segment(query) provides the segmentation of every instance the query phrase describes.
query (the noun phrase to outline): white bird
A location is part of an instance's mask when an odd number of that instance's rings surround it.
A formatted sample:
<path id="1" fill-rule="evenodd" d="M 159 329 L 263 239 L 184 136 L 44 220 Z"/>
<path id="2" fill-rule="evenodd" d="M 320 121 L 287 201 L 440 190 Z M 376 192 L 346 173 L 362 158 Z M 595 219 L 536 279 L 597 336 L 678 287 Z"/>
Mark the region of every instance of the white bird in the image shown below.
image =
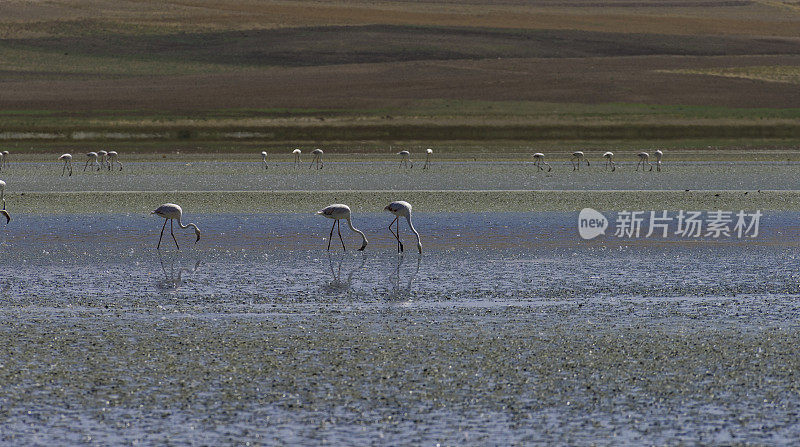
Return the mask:
<path id="1" fill-rule="evenodd" d="M 262 160 L 264 167 L 264 169 L 268 169 L 267 157 L 267 153 L 266 151 L 262 151 L 261 154 Z"/>
<path id="2" fill-rule="evenodd" d="M 364 233 L 354 227 L 351 221 L 351 210 L 347 205 L 341 204 L 332 204 L 322 210 L 317 212 L 317 214 L 334 220 L 329 237 L 328 250 L 330 250 L 331 242 L 334 228 L 339 224 L 338 230 L 339 237 L 344 250 L 346 250 L 340 231 L 340 220 L 342 219 L 346 220 L 350 229 L 355 232 L 361 235 L 363 241 L 362 246 L 357 250 L 363 251 L 367 245 L 368 241 Z"/>
<path id="3" fill-rule="evenodd" d="M 639 170 L 638 169 L 641 164 L 643 171 L 644 169 L 644 164 L 646 164 L 650 167 L 650 171 L 654 170 L 652 165 L 649 161 L 649 154 L 646 152 L 640 152 L 636 155 L 639 159 L 635 170 Z"/>
<path id="4" fill-rule="evenodd" d="M 173 229 L 173 221 L 177 220 L 180 228 L 183 229 L 193 227 L 197 238 L 196 239 L 195 243 L 200 240 L 200 230 L 196 224 L 192 223 L 185 225 L 182 222 L 182 209 L 178 204 L 167 203 L 160 206 L 150 214 L 155 214 L 165 219 L 164 225 L 162 227 L 161 233 L 157 247 L 157 249 L 160 249 L 160 244 L 163 237 L 163 233 L 168 220 L 170 223 L 172 236 L 178 250 L 179 246 L 175 237 Z"/>
<path id="5" fill-rule="evenodd" d="M 609 151 L 608 151 L 603 154 L 603 159 L 604 157 L 607 161 L 605 166 L 606 170 L 610 164 L 612 172 L 615 171 L 615 167 L 616 167 L 614 160 L 614 156 L 613 152 Z"/>
<path id="6" fill-rule="evenodd" d="M 9 160 L 8 162 L 9 156 L 9 151 L 7 150 L 3 150 L 1 154 L 2 154 L 2 163 L 0 166 L 1 167 L 9 167 L 10 165 Z"/>
<path id="7" fill-rule="evenodd" d="M 72 155 L 68 153 L 65 154 L 61 155 L 59 158 L 60 161 L 64 161 L 64 165 L 62 169 L 62 176 L 63 176 L 68 167 L 70 177 L 73 173 L 72 164 Z"/>
<path id="8" fill-rule="evenodd" d="M 541 170 L 545 169 L 541 167 L 541 164 L 547 165 L 549 173 L 552 169 L 552 167 L 544 160 L 545 156 L 543 153 L 538 152 L 533 154 L 534 162 L 534 166 L 535 166 L 540 170 Z"/>
<path id="9" fill-rule="evenodd" d="M 402 168 L 403 166 L 408 167 L 413 168 L 413 163 L 410 159 L 410 152 L 406 150 L 403 150 L 399 152 L 395 155 L 400 155 L 401 157 L 400 167 Z"/>
<path id="10" fill-rule="evenodd" d="M 108 167 L 110 171 L 113 168 L 115 164 L 119 164 L 119 171 L 122 171 L 123 167 L 122 163 L 118 161 L 118 153 L 115 151 L 110 151 L 107 153 L 108 157 Z"/>
<path id="11" fill-rule="evenodd" d="M 292 152 L 294 155 L 294 166 L 297 167 L 300 165 L 301 161 L 300 157 L 302 152 L 301 149 L 297 148 L 298 149 L 294 149 Z"/>
<path id="12" fill-rule="evenodd" d="M 85 169 L 89 166 L 90 162 L 93 170 L 96 164 L 97 165 L 99 171 L 98 154 L 94 151 L 86 153 L 87 160 L 85 164 L 83 172 L 87 170 Z"/>
<path id="13" fill-rule="evenodd" d="M 656 168 L 657 172 L 661 172 L 661 161 L 663 156 L 663 152 L 660 150 L 656 150 L 654 154 L 656 158 Z"/>
<path id="14" fill-rule="evenodd" d="M 417 241 L 417 245 L 419 253 L 422 253 L 422 247 L 419 234 L 411 222 L 411 217 L 412 205 L 405 201 L 393 201 L 383 209 L 390 212 L 396 216 L 394 220 L 389 224 L 389 229 L 396 238 L 397 242 L 398 253 L 403 252 L 403 245 L 399 236 L 399 217 L 405 217 L 411 230 L 415 234 Z M 396 222 L 396 232 L 392 231 L 392 227 Z"/>
<path id="15" fill-rule="evenodd" d="M 0 154 L 0 171 L 2 171 L 2 169 L 5 164 L 5 158 L 1 151 Z"/>
<path id="16" fill-rule="evenodd" d="M 6 185 L 5 181 L 0 180 L 0 199 L 2 199 L 2 210 L 0 210 L 0 215 L 3 215 L 7 220 L 7 224 L 10 222 L 11 218 L 9 214 L 6 210 L 6 202 L 4 197 L 4 193 Z"/>
<path id="17" fill-rule="evenodd" d="M 430 164 L 430 158 L 433 153 L 433 151 L 431 148 L 427 148 L 429 149 L 426 149 L 426 158 L 425 163 L 422 169 L 428 169 Z"/>
<path id="18" fill-rule="evenodd" d="M 582 151 L 574 151 L 571 156 L 570 161 L 573 166 L 573 170 L 575 170 L 579 169 L 581 160 L 587 161 L 586 162 L 588 167 L 589 166 L 590 166 L 588 159 L 587 159 Z"/>
<path id="19" fill-rule="evenodd" d="M 321 149 L 317 148 L 311 152 L 313 157 L 311 164 L 310 163 L 310 168 L 316 164 L 317 169 L 322 169 L 324 165 L 322 161 L 322 158 L 323 152 Z"/>
<path id="20" fill-rule="evenodd" d="M 98 168 L 99 171 L 102 167 L 107 167 L 110 171 L 110 167 L 108 163 L 108 152 L 104 150 L 99 150 L 98 153 L 99 161 L 100 165 Z"/>

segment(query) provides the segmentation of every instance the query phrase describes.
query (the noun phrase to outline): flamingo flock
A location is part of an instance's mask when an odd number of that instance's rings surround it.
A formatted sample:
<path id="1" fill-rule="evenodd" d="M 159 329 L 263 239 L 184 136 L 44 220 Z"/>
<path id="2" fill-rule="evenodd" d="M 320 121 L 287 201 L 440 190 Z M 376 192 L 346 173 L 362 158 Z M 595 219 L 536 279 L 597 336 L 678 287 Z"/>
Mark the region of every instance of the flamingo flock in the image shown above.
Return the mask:
<path id="1" fill-rule="evenodd" d="M 351 208 L 343 204 L 332 204 L 316 213 L 333 221 L 329 236 L 327 249 L 330 250 L 334 230 L 336 230 L 344 251 L 346 247 L 341 234 L 341 221 L 345 220 L 351 231 L 361 235 L 362 243 L 358 250 L 362 251 L 367 247 L 368 241 L 365 233 L 353 226 Z M 421 236 L 412 223 L 411 217 L 412 205 L 405 201 L 393 201 L 383 209 L 396 216 L 389 225 L 389 230 L 397 242 L 397 253 L 403 253 L 404 247 L 400 234 L 400 218 L 405 219 L 411 232 L 415 235 L 418 252 L 422 253 Z M 174 223 L 176 220 L 180 229 L 193 228 L 196 235 L 195 243 L 200 240 L 201 233 L 199 227 L 193 223 L 182 223 L 183 210 L 178 204 L 167 203 L 160 206 L 151 213 L 165 219 L 157 246 L 159 250 L 168 221 L 170 224 L 170 233 L 177 248 L 180 248 L 174 233 Z M 86 152 L 87 159 L 83 170 L 99 171 L 104 167 L 110 171 L 117 166 L 122 170 L 123 166 L 116 151 Z M 657 149 L 654 153 L 655 165 L 651 164 L 649 153 L 643 151 L 636 154 L 638 161 L 634 170 L 645 169 L 646 164 L 651 171 L 661 172 L 663 151 Z M 583 151 L 574 151 L 569 159 L 574 171 L 579 170 L 583 161 L 589 167 L 590 163 Z M 57 159 L 63 162 L 62 175 L 73 176 L 72 155 L 66 152 Z M 545 161 L 545 154 L 540 152 L 533 153 L 534 165 L 540 172 L 546 168 L 549 173 L 553 167 Z M 0 199 L 2 206 L 0 213 L 10 223 L 11 217 L 6 208 L 5 192 L 6 182 L 0 180 Z M 312 152 L 312 161 L 309 168 L 323 169 L 322 149 L 316 148 Z M 395 154 L 401 157 L 400 167 L 413 168 L 410 150 L 401 150 Z M 605 167 L 613 172 L 617 168 L 614 152 L 607 151 L 601 156 L 606 160 Z M 9 166 L 8 160 L 9 151 L 0 151 L 0 170 Z M 292 151 L 295 168 L 301 163 L 301 151 L 298 147 Z M 430 168 L 433 149 L 427 148 L 424 169 Z M 268 169 L 267 152 L 262 150 L 261 156 L 264 169 Z"/>

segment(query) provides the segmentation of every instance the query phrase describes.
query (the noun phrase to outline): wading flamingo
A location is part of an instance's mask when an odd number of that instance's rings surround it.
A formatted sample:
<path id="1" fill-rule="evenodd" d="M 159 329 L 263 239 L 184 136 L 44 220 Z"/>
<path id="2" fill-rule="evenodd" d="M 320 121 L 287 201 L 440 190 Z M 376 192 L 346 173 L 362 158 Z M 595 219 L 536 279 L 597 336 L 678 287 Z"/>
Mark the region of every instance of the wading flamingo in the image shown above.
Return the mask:
<path id="1" fill-rule="evenodd" d="M 0 181 L 0 199 L 2 199 L 2 210 L 0 210 L 0 215 L 4 216 L 7 220 L 7 224 L 10 222 L 11 218 L 9 214 L 6 210 L 6 202 L 4 196 L 4 191 L 6 186 L 6 182 L 1 180 Z"/>
<path id="2" fill-rule="evenodd" d="M 61 155 L 59 158 L 60 161 L 64 161 L 64 165 L 62 169 L 62 177 L 64 174 L 66 169 L 70 170 L 69 171 L 69 175 L 70 177 L 73 173 L 72 164 L 72 155 L 68 153 Z"/>
<path id="3" fill-rule="evenodd" d="M 261 155 L 264 168 L 264 169 L 268 169 L 267 156 L 267 152 L 262 150 Z"/>
<path id="4" fill-rule="evenodd" d="M 635 170 L 639 170 L 638 169 L 641 164 L 643 171 L 644 169 L 644 164 L 646 164 L 650 167 L 650 171 L 654 170 L 652 165 L 649 161 L 649 154 L 646 152 L 640 152 L 636 155 L 639 159 Z"/>
<path id="5" fill-rule="evenodd" d="M 545 169 L 541 167 L 541 163 L 548 167 L 548 172 L 552 171 L 552 167 L 544 160 L 545 155 L 542 153 L 537 152 L 533 154 L 534 162 L 534 166 L 535 166 L 540 170 L 541 170 Z"/>
<path id="6" fill-rule="evenodd" d="M 96 164 L 98 168 L 99 171 L 98 154 L 94 151 L 90 152 L 86 153 L 87 160 L 85 164 L 83 172 L 84 170 L 84 173 L 91 162 L 91 164 L 93 170 Z"/>
<path id="7" fill-rule="evenodd" d="M 99 171 L 102 167 L 106 167 L 110 168 L 108 165 L 108 152 L 104 150 L 99 150 L 98 153 L 99 161 L 100 165 L 99 165 L 97 170 Z"/>
<path id="8" fill-rule="evenodd" d="M 3 150 L 1 154 L 2 154 L 2 167 L 8 167 L 10 166 L 9 157 L 9 151 L 7 150 Z"/>
<path id="9" fill-rule="evenodd" d="M 2 169 L 5 164 L 5 158 L 1 151 L 0 154 L 0 171 L 2 171 Z"/>
<path id="10" fill-rule="evenodd" d="M 122 163 L 118 161 L 118 153 L 115 151 L 109 151 L 107 155 L 108 155 L 108 168 L 109 170 L 113 169 L 114 165 L 117 164 L 119 165 L 119 171 L 122 171 L 123 167 Z"/>
<path id="11" fill-rule="evenodd" d="M 193 227 L 197 238 L 196 239 L 195 243 L 200 240 L 200 231 L 196 224 L 192 223 L 185 225 L 182 222 L 182 208 L 178 205 L 170 203 L 167 203 L 160 206 L 150 214 L 154 214 L 165 219 L 164 225 L 162 227 L 161 233 L 157 247 L 157 249 L 160 249 L 160 245 L 167 221 L 170 222 L 172 236 L 178 250 L 179 246 L 175 237 L 173 229 L 173 223 L 176 219 L 180 228 L 183 229 Z"/>
<path id="12" fill-rule="evenodd" d="M 573 170 L 577 170 L 579 169 L 581 160 L 587 161 L 586 162 L 588 167 L 589 166 L 590 166 L 588 159 L 587 159 L 582 151 L 574 151 L 571 156 L 570 160 L 573 166 Z"/>
<path id="13" fill-rule="evenodd" d="M 661 161 L 663 156 L 663 152 L 660 150 L 656 150 L 654 154 L 656 158 L 656 171 L 659 172 L 661 171 Z"/>
<path id="14" fill-rule="evenodd" d="M 398 253 L 403 252 L 403 245 L 399 236 L 399 217 L 405 217 L 411 230 L 415 234 L 417 241 L 417 245 L 419 253 L 422 253 L 422 247 L 419 234 L 411 222 L 411 217 L 412 205 L 405 201 L 393 201 L 383 209 L 389 211 L 397 217 L 390 223 L 389 228 L 390 232 L 396 237 Z M 396 232 L 392 231 L 392 227 L 396 222 Z"/>
<path id="15" fill-rule="evenodd" d="M 607 161 L 605 165 L 606 170 L 610 164 L 612 172 L 615 171 L 616 166 L 614 160 L 614 156 L 613 152 L 609 151 L 608 151 L 603 154 L 603 159 L 604 157 Z"/>
<path id="16" fill-rule="evenodd" d="M 351 221 L 351 210 L 347 205 L 341 204 L 332 204 L 322 210 L 317 212 L 317 214 L 334 220 L 329 237 L 328 250 L 330 250 L 331 242 L 334 228 L 337 227 L 338 234 L 344 250 L 346 251 L 345 245 L 342 238 L 340 230 L 340 220 L 346 220 L 350 229 L 355 232 L 361 235 L 363 241 L 362 246 L 357 250 L 363 251 L 367 245 L 368 241 L 364 233 L 354 227 Z"/>
<path id="17" fill-rule="evenodd" d="M 401 155 L 401 159 L 400 166 L 401 168 L 405 166 L 407 169 L 410 165 L 410 168 L 413 168 L 413 163 L 410 159 L 410 152 L 406 150 L 402 150 L 395 155 Z"/>
<path id="18" fill-rule="evenodd" d="M 430 158 L 433 153 L 433 152 L 432 148 L 428 148 L 427 150 L 426 148 L 426 158 L 425 163 L 422 169 L 428 169 L 430 164 Z"/>
<path id="19" fill-rule="evenodd" d="M 294 155 L 294 166 L 297 167 L 300 165 L 301 161 L 300 157 L 302 152 L 301 149 L 297 148 L 298 149 L 294 149 L 292 152 Z"/>
<path id="20" fill-rule="evenodd" d="M 311 152 L 313 157 L 312 161 L 310 165 L 310 168 L 316 164 L 317 169 L 322 169 L 324 165 L 322 161 L 322 156 L 324 152 L 321 149 L 317 148 Z"/>

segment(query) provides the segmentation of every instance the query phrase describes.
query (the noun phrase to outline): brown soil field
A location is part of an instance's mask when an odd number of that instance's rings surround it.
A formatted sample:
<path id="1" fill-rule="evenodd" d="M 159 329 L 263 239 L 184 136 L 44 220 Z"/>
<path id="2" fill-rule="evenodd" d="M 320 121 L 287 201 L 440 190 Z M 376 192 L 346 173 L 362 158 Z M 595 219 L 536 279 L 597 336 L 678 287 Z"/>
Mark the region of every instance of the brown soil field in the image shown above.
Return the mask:
<path id="1" fill-rule="evenodd" d="M 193 62 L 254 67 L 261 66 L 310 66 L 430 60 L 516 58 L 553 58 L 616 57 L 650 55 L 690 55 L 699 56 L 800 54 L 800 40 L 752 37 L 692 36 L 598 32 L 571 30 L 524 30 L 378 25 L 293 28 L 221 32 L 142 35 L 102 35 L 2 40 L 3 48 L 30 50 L 59 54 L 142 59 L 167 62 L 172 61 Z"/>
<path id="2" fill-rule="evenodd" d="M 96 78 L 36 80 L 0 80 L 0 110 L 54 110 L 78 112 L 96 110 L 153 110 L 182 111 L 236 108 L 306 108 L 357 109 L 401 106 L 422 99 L 464 99 L 498 101 L 532 101 L 586 103 L 618 102 L 625 103 L 708 105 L 733 107 L 788 108 L 800 105 L 800 91 L 791 84 L 748 79 L 665 72 L 671 70 L 773 65 L 800 66 L 800 56 L 730 56 L 714 57 L 648 56 L 607 58 L 509 59 L 400 62 L 303 67 L 275 67 L 200 75 L 117 78 Z"/>
<path id="3" fill-rule="evenodd" d="M 562 104 L 634 104 L 762 109 L 798 109 L 800 92 L 779 73 L 794 73 L 800 66 L 800 8 L 793 2 L 733 0 L 559 0 L 375 1 L 359 0 L 297 1 L 232 0 L 66 0 L 34 1 L 13 0 L 0 3 L 0 133 L 34 131 L 52 132 L 75 131 L 91 121 L 107 120 L 89 130 L 114 131 L 107 117 L 149 116 L 140 131 L 154 133 L 165 127 L 152 123 L 161 113 L 168 120 L 226 120 L 225 131 L 274 132 L 274 128 L 295 128 L 286 135 L 304 135 L 303 126 L 350 126 L 358 137 L 379 138 L 399 113 L 406 116 L 393 127 L 408 126 L 405 133 L 434 134 L 448 126 L 447 135 L 457 139 L 483 133 L 499 139 L 526 137 L 528 124 L 568 134 L 576 124 L 574 115 L 559 122 L 559 115 L 526 119 L 518 114 L 508 120 L 497 114 L 479 115 L 458 107 L 458 101 L 492 101 L 502 108 L 523 101 Z M 695 137 L 707 129 L 717 136 L 797 136 L 800 125 L 750 115 L 741 121 L 695 123 L 688 114 L 683 121 L 662 121 L 671 136 L 682 126 Z M 619 128 L 579 130 L 585 138 L 601 135 L 644 137 L 642 120 L 628 123 L 611 120 L 588 125 L 616 124 Z M 255 111 L 238 121 L 226 113 L 239 110 L 287 110 L 286 123 L 251 124 L 264 116 Z M 418 107 L 426 101 L 453 101 L 453 109 L 417 117 L 395 112 Z M 63 121 L 44 119 L 42 114 L 82 117 L 86 120 L 66 129 Z M 347 112 L 349 122 L 325 121 L 330 112 Z M 202 130 L 202 122 L 188 127 Z M 317 135 L 337 135 L 335 130 Z"/>

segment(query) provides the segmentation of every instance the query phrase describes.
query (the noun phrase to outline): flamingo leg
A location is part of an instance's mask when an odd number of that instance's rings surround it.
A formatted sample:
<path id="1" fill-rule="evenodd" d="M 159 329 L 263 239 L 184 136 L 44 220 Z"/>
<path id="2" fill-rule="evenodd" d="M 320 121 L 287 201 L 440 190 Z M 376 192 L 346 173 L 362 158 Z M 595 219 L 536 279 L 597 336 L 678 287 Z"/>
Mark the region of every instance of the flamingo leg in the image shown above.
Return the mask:
<path id="1" fill-rule="evenodd" d="M 165 219 L 164 226 L 163 224 L 157 247 L 157 250 L 160 249 L 160 244 L 162 240 L 163 236 L 163 235 L 167 221 L 167 219 Z"/>
<path id="2" fill-rule="evenodd" d="M 397 223 L 395 227 L 397 234 L 397 238 L 399 246 L 399 251 L 401 254 L 404 250 L 404 248 L 399 236 L 399 216 L 398 219 Z"/>
<path id="3" fill-rule="evenodd" d="M 62 168 L 62 176 L 63 176 L 66 170 L 66 162 L 65 162 Z"/>
<path id="4" fill-rule="evenodd" d="M 89 161 L 88 159 L 85 164 L 83 172 L 84 171 L 85 173 L 87 166 L 88 168 Z"/>
<path id="5" fill-rule="evenodd" d="M 343 240 L 340 229 L 340 220 L 336 220 L 335 223 L 337 223 L 337 231 L 341 242 L 343 247 L 343 250 L 346 251 L 346 248 L 344 243 Z"/>
<path id="6" fill-rule="evenodd" d="M 171 233 L 172 236 L 177 248 L 179 249 L 179 246 L 175 237 L 173 227 L 174 229 L 173 224 L 174 220 L 172 219 L 170 219 Z"/>
<path id="7" fill-rule="evenodd" d="M 399 220 L 398 222 L 399 217 L 397 217 L 390 223 L 389 227 L 390 233 L 396 238 L 397 242 L 397 248 L 399 253 L 400 251 L 400 241 L 398 235 L 396 235 L 394 230 L 392 228 L 392 224 L 393 226 L 396 222 L 397 223 L 399 227 Z"/>
<path id="8" fill-rule="evenodd" d="M 329 241 L 327 250 L 330 250 L 330 248 L 333 232 L 336 225 L 337 220 L 334 220 L 333 226 L 332 226 L 329 237 Z"/>

